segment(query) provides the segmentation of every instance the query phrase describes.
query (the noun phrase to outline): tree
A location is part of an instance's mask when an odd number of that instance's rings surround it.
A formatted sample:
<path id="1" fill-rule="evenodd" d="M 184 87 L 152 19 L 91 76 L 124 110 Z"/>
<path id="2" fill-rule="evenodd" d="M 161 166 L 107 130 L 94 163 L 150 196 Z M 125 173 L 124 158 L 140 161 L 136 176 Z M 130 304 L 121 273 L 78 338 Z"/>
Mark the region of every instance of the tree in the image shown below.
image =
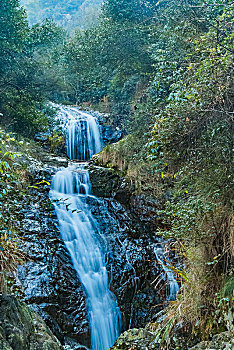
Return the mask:
<path id="1" fill-rule="evenodd" d="M 0 49 L 1 47 L 0 56 L 1 63 L 0 68 L 0 72 L 3 72 L 11 66 L 14 61 L 16 56 L 21 52 L 22 52 L 25 41 L 28 34 L 29 30 L 26 19 L 26 15 L 22 8 L 20 8 L 18 0 L 2 0 L 0 4 Z"/>
<path id="2" fill-rule="evenodd" d="M 155 5 L 159 2 L 152 0 L 128 0 L 130 1 L 122 0 L 107 0 L 104 4 L 104 13 L 107 17 L 112 19 L 114 21 L 127 21 L 135 23 L 140 23 L 146 20 L 150 20 L 154 14 L 155 10 Z"/>
<path id="3" fill-rule="evenodd" d="M 0 70 L 1 74 L 0 79 L 0 109 L 2 116 L 2 122 L 11 130 L 21 132 L 27 135 L 35 133 L 36 131 L 47 127 L 47 118 L 46 114 L 49 109 L 44 107 L 48 99 L 52 85 L 51 79 L 54 85 L 55 79 L 47 74 L 53 64 L 48 60 L 49 54 L 49 50 L 53 49 L 52 44 L 62 39 L 61 30 L 52 23 L 47 22 L 30 30 L 27 23 L 25 12 L 19 5 L 19 1 L 15 0 L 7 1 L 3 0 L 0 5 L 1 6 L 0 29 L 0 57 L 1 61 Z"/>

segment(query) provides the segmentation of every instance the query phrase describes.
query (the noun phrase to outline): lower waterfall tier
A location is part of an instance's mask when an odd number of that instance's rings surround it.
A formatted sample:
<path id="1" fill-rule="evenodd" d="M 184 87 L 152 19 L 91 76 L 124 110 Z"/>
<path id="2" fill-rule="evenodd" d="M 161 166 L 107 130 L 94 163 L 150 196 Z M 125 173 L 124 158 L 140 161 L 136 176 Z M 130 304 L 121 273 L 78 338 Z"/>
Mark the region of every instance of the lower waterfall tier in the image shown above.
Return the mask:
<path id="1" fill-rule="evenodd" d="M 61 236 L 70 254 L 74 267 L 87 294 L 87 301 L 89 312 L 92 350 L 107 350 L 113 345 L 119 334 L 120 330 L 120 312 L 115 297 L 110 291 L 109 287 L 108 274 L 105 262 L 105 251 L 100 243 L 100 230 L 97 222 L 91 213 L 91 209 L 87 203 L 86 199 L 91 191 L 91 187 L 87 170 L 84 169 L 83 165 L 76 165 L 57 172 L 52 181 L 51 198 L 54 201 L 55 209 L 58 219 Z"/>
<path id="2" fill-rule="evenodd" d="M 87 172 L 80 169 L 78 179 L 76 170 L 70 173 L 70 179 L 66 184 L 62 182 L 56 192 L 68 204 L 67 199 L 75 191 L 75 198 L 79 192 L 79 199 L 97 224 L 99 229 L 98 239 L 99 245 L 106 254 L 104 262 L 108 273 L 110 288 L 117 298 L 122 318 L 122 332 L 130 327 L 135 328 L 144 327 L 162 308 L 163 302 L 166 298 L 164 285 L 165 279 L 154 289 L 154 280 L 164 272 L 160 264 L 156 262 L 154 250 L 161 243 L 152 233 L 150 228 L 154 223 L 145 229 L 148 221 L 141 217 L 139 221 L 133 212 L 144 212 L 149 204 L 152 211 L 153 202 L 142 202 L 142 198 L 131 203 L 135 206 L 130 211 L 112 198 L 99 198 L 91 195 L 90 183 L 86 180 Z M 81 284 L 67 248 L 61 238 L 56 216 L 48 198 L 48 192 L 32 188 L 32 198 L 22 211 L 21 231 L 24 236 L 25 248 L 30 261 L 19 267 L 19 277 L 23 287 L 27 304 L 31 305 L 41 316 L 59 340 L 64 344 L 70 344 L 72 349 L 80 345 L 82 350 L 89 348 L 91 335 L 88 312 L 89 308 L 87 297 Z M 104 194 L 103 188 L 105 179 L 106 186 L 113 187 L 113 174 L 107 175 L 107 170 L 97 167 L 95 171 L 95 177 L 90 173 L 93 191 Z M 43 170 L 40 166 L 32 169 L 35 182 L 49 181 L 56 170 L 47 166 Z M 67 169 L 63 169 L 61 176 L 68 180 Z M 58 162 L 60 168 L 64 163 Z M 71 182 L 76 185 L 68 186 Z M 72 207 L 67 205 L 67 209 Z"/>

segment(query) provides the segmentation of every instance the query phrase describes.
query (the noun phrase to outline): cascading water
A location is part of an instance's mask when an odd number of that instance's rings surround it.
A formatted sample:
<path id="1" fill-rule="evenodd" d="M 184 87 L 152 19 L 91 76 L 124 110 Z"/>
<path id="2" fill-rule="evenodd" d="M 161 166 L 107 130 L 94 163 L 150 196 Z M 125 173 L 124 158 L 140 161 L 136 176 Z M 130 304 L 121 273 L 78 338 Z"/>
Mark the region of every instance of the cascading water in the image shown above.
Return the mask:
<path id="1" fill-rule="evenodd" d="M 115 297 L 111 292 L 109 288 L 108 275 L 105 262 L 105 255 L 99 241 L 100 235 L 100 231 L 97 222 L 91 213 L 91 209 L 87 203 L 87 199 L 91 196 L 91 187 L 88 171 L 84 169 L 84 164 L 76 164 L 68 167 L 57 172 L 53 178 L 50 194 L 54 204 L 59 223 L 61 235 L 71 256 L 74 267 L 86 291 L 89 311 L 92 350 L 107 350 L 112 346 L 119 335 L 120 325 L 121 320 L 120 313 Z M 79 130 L 82 124 L 72 118 L 72 123 L 68 122 L 67 127 L 68 135 L 73 134 L 68 139 L 68 154 L 72 158 L 77 155 L 82 156 L 86 159 L 93 155 L 100 148 L 102 144 L 96 121 L 93 117 L 89 115 L 86 125 L 86 129 L 81 132 Z M 75 137 L 72 130 L 77 130 L 78 137 L 84 132 L 87 142 L 81 142 L 80 138 Z M 85 144 L 89 147 L 86 151 L 83 146 Z M 99 141 L 93 139 L 94 136 L 99 137 Z M 68 115 L 67 109 L 65 114 Z"/>
<path id="2" fill-rule="evenodd" d="M 91 115 L 82 111 L 75 107 L 60 107 L 57 117 L 59 121 L 62 128 L 66 133 L 67 154 L 70 159 L 82 160 L 86 160 L 91 158 L 95 154 L 101 151 L 102 147 L 102 140 L 100 136 L 100 132 L 99 127 L 95 118 Z"/>
<path id="3" fill-rule="evenodd" d="M 162 267 L 163 270 L 165 274 L 167 286 L 167 301 L 172 301 L 176 300 L 177 294 L 179 290 L 179 286 L 178 283 L 175 278 L 174 274 L 171 269 L 169 263 L 168 259 L 166 260 L 165 258 L 164 249 L 163 245 L 159 244 L 154 248 L 154 252 L 156 256 L 158 262 Z"/>

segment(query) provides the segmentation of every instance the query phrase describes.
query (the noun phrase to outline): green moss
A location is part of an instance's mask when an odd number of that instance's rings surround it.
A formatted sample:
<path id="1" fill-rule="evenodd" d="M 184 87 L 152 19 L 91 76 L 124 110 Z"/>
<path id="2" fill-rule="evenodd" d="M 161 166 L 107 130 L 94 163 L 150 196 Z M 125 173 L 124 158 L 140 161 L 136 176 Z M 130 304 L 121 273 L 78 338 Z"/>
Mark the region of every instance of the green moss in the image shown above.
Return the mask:
<path id="1" fill-rule="evenodd" d="M 127 331 L 122 334 L 114 345 L 111 349 L 112 350 L 129 350 L 130 348 L 138 350 L 144 350 L 149 348 L 149 346 L 153 339 L 154 335 L 153 333 L 148 331 L 145 329 L 132 329 L 128 331 Z"/>
<path id="2" fill-rule="evenodd" d="M 13 297 L 2 295 L 0 298 L 0 336 L 1 344 L 3 344 L 3 350 L 60 350 L 62 348 L 59 342 L 53 335 L 44 322 L 39 316 L 24 303 L 19 301 Z"/>

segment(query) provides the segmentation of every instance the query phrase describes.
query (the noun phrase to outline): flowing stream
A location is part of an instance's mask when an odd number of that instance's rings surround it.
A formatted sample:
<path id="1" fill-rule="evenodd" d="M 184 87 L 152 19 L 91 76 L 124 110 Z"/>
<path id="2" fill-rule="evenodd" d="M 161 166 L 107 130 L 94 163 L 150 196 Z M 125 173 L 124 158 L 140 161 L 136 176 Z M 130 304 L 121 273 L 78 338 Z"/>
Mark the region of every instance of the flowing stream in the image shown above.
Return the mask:
<path id="1" fill-rule="evenodd" d="M 100 243 L 101 232 L 97 223 L 91 212 L 87 199 L 91 194 L 91 186 L 89 178 L 89 174 L 85 167 L 85 163 L 71 163 L 68 168 L 64 168 L 59 171 L 53 176 L 50 195 L 54 203 L 56 213 L 58 218 L 61 235 L 71 256 L 74 267 L 87 294 L 87 300 L 91 333 L 91 342 L 92 350 L 107 350 L 112 346 L 119 335 L 121 318 L 120 311 L 118 307 L 116 299 L 109 287 L 108 274 L 105 262 L 105 255 L 106 253 Z M 67 152 L 70 159 L 82 161 L 87 160 L 94 154 L 100 151 L 102 147 L 102 141 L 98 124 L 95 118 L 89 114 L 82 112 L 76 108 L 66 107 L 60 107 L 58 115 L 60 123 L 67 135 Z"/>

